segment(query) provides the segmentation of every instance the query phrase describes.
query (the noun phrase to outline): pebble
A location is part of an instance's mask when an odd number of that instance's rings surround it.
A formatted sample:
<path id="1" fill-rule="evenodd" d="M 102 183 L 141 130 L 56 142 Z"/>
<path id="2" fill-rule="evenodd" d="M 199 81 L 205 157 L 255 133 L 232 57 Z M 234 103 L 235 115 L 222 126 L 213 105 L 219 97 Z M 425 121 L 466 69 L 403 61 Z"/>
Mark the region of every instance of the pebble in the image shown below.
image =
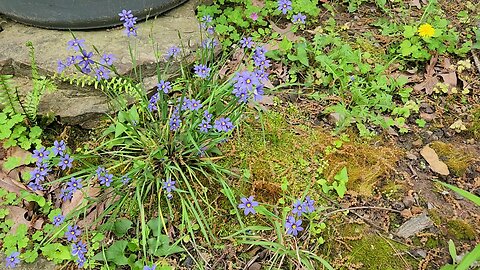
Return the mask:
<path id="1" fill-rule="evenodd" d="M 410 208 L 415 203 L 415 199 L 411 196 L 406 196 L 402 201 L 404 205 L 406 208 Z"/>
<path id="2" fill-rule="evenodd" d="M 410 152 L 409 151 L 406 155 L 407 158 L 411 160 L 417 160 L 418 158 L 416 155 Z"/>
<path id="3" fill-rule="evenodd" d="M 404 209 L 405 209 L 405 205 L 401 202 L 394 202 L 392 206 L 393 208 L 394 209 L 400 211 Z"/>
<path id="4" fill-rule="evenodd" d="M 248 269 L 249 270 L 259 270 L 263 267 L 262 266 L 260 263 L 256 262 L 252 264 Z"/>
<path id="5" fill-rule="evenodd" d="M 412 145 L 416 147 L 421 147 L 423 145 L 423 141 L 420 137 L 420 139 L 418 139 L 412 142 Z"/>

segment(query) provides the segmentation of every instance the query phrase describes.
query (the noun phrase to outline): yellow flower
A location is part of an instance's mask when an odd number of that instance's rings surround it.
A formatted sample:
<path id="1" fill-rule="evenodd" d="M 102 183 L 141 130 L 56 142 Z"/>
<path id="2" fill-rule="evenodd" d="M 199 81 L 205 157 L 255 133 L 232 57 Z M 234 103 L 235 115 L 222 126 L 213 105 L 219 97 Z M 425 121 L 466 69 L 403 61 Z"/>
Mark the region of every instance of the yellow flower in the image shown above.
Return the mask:
<path id="1" fill-rule="evenodd" d="M 419 27 L 418 32 L 419 36 L 424 37 L 433 37 L 433 36 L 435 33 L 435 29 L 430 24 L 426 23 Z"/>

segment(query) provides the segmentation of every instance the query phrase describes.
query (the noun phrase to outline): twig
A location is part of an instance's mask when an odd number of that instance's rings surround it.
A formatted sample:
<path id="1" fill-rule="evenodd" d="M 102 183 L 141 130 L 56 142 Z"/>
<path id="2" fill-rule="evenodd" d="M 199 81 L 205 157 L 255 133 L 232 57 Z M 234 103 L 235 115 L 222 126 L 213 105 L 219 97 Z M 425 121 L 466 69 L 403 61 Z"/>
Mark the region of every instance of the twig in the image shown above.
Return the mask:
<path id="1" fill-rule="evenodd" d="M 394 209 L 381 207 L 369 206 L 360 206 L 358 207 L 353 207 L 341 209 L 339 209 L 326 213 L 324 218 L 320 221 L 320 223 L 324 221 L 327 217 L 336 213 L 341 212 L 352 210 L 368 209 L 377 210 L 391 211 L 392 212 L 400 213 L 402 212 Z"/>
<path id="2" fill-rule="evenodd" d="M 473 56 L 475 64 L 480 74 L 480 61 L 474 50 L 471 51 L 471 52 Z"/>

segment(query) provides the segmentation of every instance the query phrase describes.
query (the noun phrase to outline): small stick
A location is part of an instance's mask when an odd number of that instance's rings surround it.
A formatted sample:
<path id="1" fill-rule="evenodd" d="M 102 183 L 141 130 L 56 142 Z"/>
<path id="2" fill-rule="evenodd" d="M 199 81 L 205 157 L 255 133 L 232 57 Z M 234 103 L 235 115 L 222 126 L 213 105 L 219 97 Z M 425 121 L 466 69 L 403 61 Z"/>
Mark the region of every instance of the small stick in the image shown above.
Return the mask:
<path id="1" fill-rule="evenodd" d="M 474 60 L 474 61 L 479 72 L 480 74 L 480 61 L 474 50 L 471 51 L 471 52 L 473 56 Z"/>

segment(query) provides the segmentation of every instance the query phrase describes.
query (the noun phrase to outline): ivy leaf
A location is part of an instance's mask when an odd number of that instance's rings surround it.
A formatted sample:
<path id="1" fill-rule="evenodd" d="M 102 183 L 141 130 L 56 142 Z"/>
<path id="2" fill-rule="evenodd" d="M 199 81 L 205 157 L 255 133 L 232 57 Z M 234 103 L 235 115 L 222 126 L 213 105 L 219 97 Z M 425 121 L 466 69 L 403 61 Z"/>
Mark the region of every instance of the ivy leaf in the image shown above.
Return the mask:
<path id="1" fill-rule="evenodd" d="M 21 258 L 27 263 L 32 263 L 36 260 L 38 256 L 38 252 L 35 250 L 28 250 L 21 254 Z"/>
<path id="2" fill-rule="evenodd" d="M 35 126 L 30 129 L 29 137 L 32 139 L 33 139 L 39 138 L 40 134 L 41 136 L 42 130 L 40 127 L 36 126 Z"/>
<path id="3" fill-rule="evenodd" d="M 417 28 L 415 26 L 405 25 L 404 27 L 404 31 L 403 36 L 406 38 L 410 38 L 414 36 L 415 36 L 416 32 L 417 32 Z"/>

